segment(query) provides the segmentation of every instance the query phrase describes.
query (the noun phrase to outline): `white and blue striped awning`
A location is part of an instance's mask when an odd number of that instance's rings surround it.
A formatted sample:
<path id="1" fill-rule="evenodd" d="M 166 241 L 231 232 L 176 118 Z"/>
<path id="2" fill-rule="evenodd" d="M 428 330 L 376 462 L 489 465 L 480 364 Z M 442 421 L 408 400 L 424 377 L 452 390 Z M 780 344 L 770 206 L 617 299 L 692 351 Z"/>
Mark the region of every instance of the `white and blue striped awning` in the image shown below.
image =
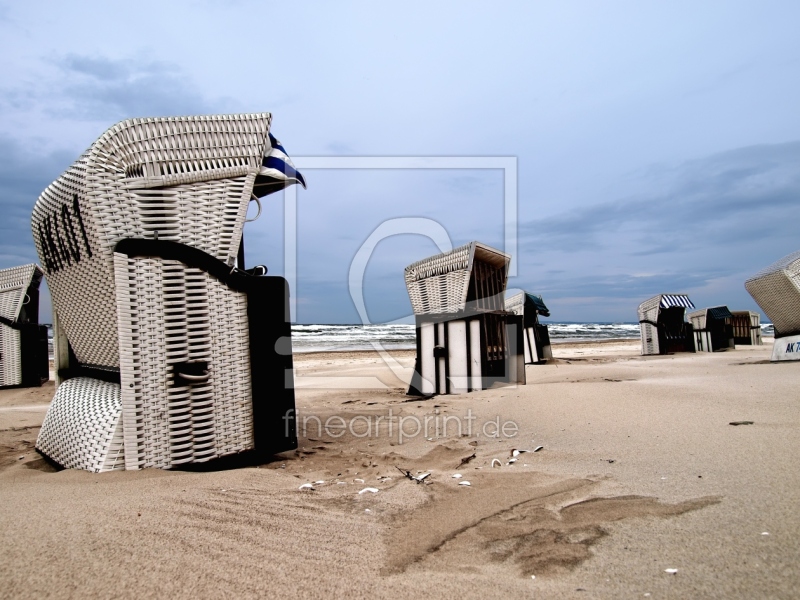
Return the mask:
<path id="1" fill-rule="evenodd" d="M 279 141 L 270 133 L 269 138 L 271 147 L 266 153 L 263 159 L 261 168 L 256 178 L 253 192 L 259 198 L 275 192 L 294 184 L 299 184 L 306 188 L 306 181 L 300 172 L 296 170 L 290 158 Z"/>
<path id="2" fill-rule="evenodd" d="M 665 294 L 661 296 L 660 305 L 661 308 L 682 307 L 694 309 L 695 307 L 687 295 L 682 294 L 674 295 L 669 295 Z"/>

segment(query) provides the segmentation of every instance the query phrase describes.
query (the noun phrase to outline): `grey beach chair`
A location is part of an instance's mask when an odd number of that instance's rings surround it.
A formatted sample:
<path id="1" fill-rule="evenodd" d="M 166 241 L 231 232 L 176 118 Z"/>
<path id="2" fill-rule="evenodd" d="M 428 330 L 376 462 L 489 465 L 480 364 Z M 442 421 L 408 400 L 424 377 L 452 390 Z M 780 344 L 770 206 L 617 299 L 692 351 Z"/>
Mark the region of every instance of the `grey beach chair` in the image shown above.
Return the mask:
<path id="1" fill-rule="evenodd" d="M 35 263 L 21 266 L 0 270 L 0 387 L 37 387 L 49 380 L 49 355 L 47 327 L 38 323 L 39 313 L 39 287 L 44 272 Z"/>
<path id="2" fill-rule="evenodd" d="M 32 218 L 33 236 L 52 296 L 55 322 L 57 389 L 37 441 L 37 450 L 63 466 L 98 471 L 149 467 L 170 468 L 251 450 L 272 454 L 296 447 L 287 282 L 283 278 L 264 276 L 265 268 L 244 271 L 242 233 L 250 201 L 303 179 L 293 169 L 280 144 L 270 135 L 270 113 L 130 119 L 113 126 L 37 199 Z"/>
<path id="3" fill-rule="evenodd" d="M 772 323 L 775 331 L 775 339 L 771 361 L 800 360 L 800 250 L 782 258 L 760 271 L 745 282 L 745 287 Z"/>
<path id="4" fill-rule="evenodd" d="M 411 264 L 405 270 L 405 281 L 416 322 L 417 358 L 409 395 L 455 394 L 484 389 L 496 384 L 525 383 L 524 357 L 522 349 L 522 317 L 506 312 L 504 299 L 510 255 L 478 242 L 471 243 Z"/>
<path id="5" fill-rule="evenodd" d="M 692 325 L 695 342 L 695 350 L 699 352 L 711 352 L 735 349 L 733 322 L 733 315 L 725 305 L 697 310 L 686 315 Z"/>
<path id="6" fill-rule="evenodd" d="M 684 294 L 659 294 L 641 303 L 638 308 L 638 316 L 640 325 L 642 346 L 642 355 L 651 355 L 666 354 L 674 352 L 695 352 L 692 326 L 684 320 L 686 308 L 695 308 L 688 296 Z"/>
<path id="7" fill-rule="evenodd" d="M 549 334 L 547 327 L 539 322 L 539 316 L 549 317 L 550 313 L 541 296 L 537 296 L 523 291 L 506 299 L 505 307 L 508 312 L 521 316 L 523 320 L 524 358 L 526 364 L 543 364 L 549 359 L 553 359 Z"/>

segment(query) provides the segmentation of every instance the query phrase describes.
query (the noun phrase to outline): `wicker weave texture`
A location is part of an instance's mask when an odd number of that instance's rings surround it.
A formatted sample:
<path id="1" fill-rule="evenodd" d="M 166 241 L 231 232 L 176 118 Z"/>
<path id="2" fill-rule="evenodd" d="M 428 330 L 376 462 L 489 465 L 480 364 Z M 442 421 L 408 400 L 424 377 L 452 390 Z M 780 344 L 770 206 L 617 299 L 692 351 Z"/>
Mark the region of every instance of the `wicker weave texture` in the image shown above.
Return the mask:
<path id="1" fill-rule="evenodd" d="M 38 450 L 66 468 L 77 468 L 95 472 L 125 469 L 120 396 L 120 385 L 79 376 L 61 384 L 46 414 L 36 445 Z"/>
<path id="2" fill-rule="evenodd" d="M 520 292 L 506 299 L 505 303 L 505 307 L 506 311 L 520 316 L 524 316 L 525 292 Z"/>
<path id="3" fill-rule="evenodd" d="M 745 282 L 745 287 L 773 324 L 778 335 L 788 335 L 800 333 L 800 251 L 786 256 L 767 267 Z"/>
<path id="4" fill-rule="evenodd" d="M 189 462 L 199 462 L 253 448 L 253 431 L 246 295 L 232 291 L 200 270 L 187 267 L 180 262 L 150 258 L 134 258 L 114 254 L 121 349 L 121 376 L 126 468 L 158 467 L 167 468 Z M 180 363 L 206 363 L 209 376 L 207 380 L 190 383 L 175 378 L 175 366 Z"/>
<path id="5" fill-rule="evenodd" d="M 120 239 L 132 237 L 168 239 L 196 247 L 231 265 L 235 257 L 254 183 L 269 142 L 270 114 L 254 114 L 126 120 L 109 129 L 65 173 L 42 193 L 34 208 L 32 222 L 34 241 L 45 270 L 55 309 L 79 362 L 114 367 L 119 363 L 112 249 Z"/>
<path id="6" fill-rule="evenodd" d="M 695 330 L 705 330 L 707 323 L 707 309 L 704 308 L 688 313 L 687 316 L 688 321 L 691 322 Z"/>
<path id="7" fill-rule="evenodd" d="M 470 283 L 476 259 L 476 252 L 491 260 L 504 268 L 503 280 L 496 291 L 502 305 L 507 277 L 505 271 L 511 258 L 506 254 L 477 242 L 472 242 L 447 252 L 418 261 L 406 267 L 404 277 L 413 311 L 416 315 L 454 313 L 466 309 Z"/>

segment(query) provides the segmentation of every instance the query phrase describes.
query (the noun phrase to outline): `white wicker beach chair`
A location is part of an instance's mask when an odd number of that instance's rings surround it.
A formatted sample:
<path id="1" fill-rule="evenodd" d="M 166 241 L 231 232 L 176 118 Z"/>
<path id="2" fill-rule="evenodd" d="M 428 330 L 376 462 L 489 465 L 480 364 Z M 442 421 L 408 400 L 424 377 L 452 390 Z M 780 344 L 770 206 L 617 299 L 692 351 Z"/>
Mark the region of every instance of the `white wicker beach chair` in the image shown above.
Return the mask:
<path id="1" fill-rule="evenodd" d="M 734 345 L 762 345 L 760 318 L 760 314 L 752 311 L 731 311 L 734 340 Z"/>
<path id="2" fill-rule="evenodd" d="M 504 297 L 510 256 L 476 241 L 455 249 L 414 263 L 405 269 L 405 281 L 416 320 L 417 358 L 409 394 L 422 395 L 457 393 L 485 389 L 495 384 L 525 383 L 524 357 L 522 349 L 522 318 L 505 311 Z"/>
<path id="3" fill-rule="evenodd" d="M 772 361 L 800 360 L 800 250 L 784 257 L 760 271 L 745 282 L 745 288 L 763 310 L 768 319 L 772 322 L 775 332 L 775 340 L 772 356 Z"/>
<path id="4" fill-rule="evenodd" d="M 708 352 L 721 351 L 735 348 L 734 342 L 733 323 L 732 325 L 733 316 L 726 306 L 719 306 L 692 311 L 686 316 L 692 325 L 695 342 L 695 349 L 699 352 Z"/>
<path id="5" fill-rule="evenodd" d="M 271 454 L 296 447 L 287 283 L 283 278 L 262 276 L 265 268 L 244 272 L 242 232 L 249 201 L 302 180 L 269 130 L 271 115 L 257 114 L 130 119 L 107 130 L 66 172 L 43 192 L 33 210 L 32 229 L 53 300 L 56 331 L 56 366 L 60 384 L 42 427 L 36 448 L 59 464 L 96 471 L 150 467 L 169 468 L 250 450 Z"/>
<path id="6" fill-rule="evenodd" d="M 526 364 L 544 364 L 548 359 L 552 359 L 552 353 L 549 335 L 547 327 L 539 322 L 539 315 L 549 317 L 550 313 L 543 301 L 542 297 L 522 292 L 506 299 L 505 308 L 509 312 L 523 317 L 524 358 Z"/>
<path id="7" fill-rule="evenodd" d="M 641 332 L 642 350 L 642 355 L 650 355 L 665 354 L 673 352 L 695 352 L 691 323 L 687 324 L 685 320 L 685 308 L 696 308 L 686 294 L 659 294 L 641 303 L 638 308 L 638 314 Z"/>
<path id="8" fill-rule="evenodd" d="M 44 272 L 34 263 L 22 266 L 0 270 L 0 387 L 29 387 L 40 386 L 49 379 L 49 357 L 47 327 L 38 323 L 39 297 L 39 286 Z"/>

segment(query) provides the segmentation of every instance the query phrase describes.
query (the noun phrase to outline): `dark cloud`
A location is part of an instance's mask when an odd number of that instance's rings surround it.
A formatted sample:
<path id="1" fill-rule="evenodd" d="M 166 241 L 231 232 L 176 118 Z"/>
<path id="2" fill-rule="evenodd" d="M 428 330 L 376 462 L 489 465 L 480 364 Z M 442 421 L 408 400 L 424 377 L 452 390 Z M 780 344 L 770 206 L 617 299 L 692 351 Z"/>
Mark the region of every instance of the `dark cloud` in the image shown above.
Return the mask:
<path id="1" fill-rule="evenodd" d="M 677 248 L 699 250 L 712 245 L 733 245 L 761 239 L 766 235 L 777 237 L 795 236 L 797 221 L 800 213 L 800 141 L 786 144 L 755 146 L 723 153 L 668 169 L 651 169 L 643 175 L 643 185 L 652 182 L 652 193 L 618 200 L 602 202 L 564 214 L 523 224 L 520 228 L 523 245 L 540 247 L 545 244 L 554 249 L 567 252 L 620 245 L 624 241 L 630 242 L 630 255 L 646 256 L 673 251 Z"/>
<path id="2" fill-rule="evenodd" d="M 132 116 L 156 116 L 224 112 L 224 100 L 210 101 L 187 76 L 175 65 L 167 62 L 129 59 L 118 60 L 77 55 L 69 55 L 54 61 L 60 75 L 51 85 L 56 86 L 56 97 L 63 99 L 51 109 L 60 116 L 77 119 L 117 121 Z"/>
<path id="3" fill-rule="evenodd" d="M 34 248 L 30 226 L 30 220 L 33 207 L 40 193 L 78 157 L 64 152 L 37 153 L 36 149 L 4 136 L 0 136 L 0 195 L 3 207 L 3 218 L 0 222 L 0 269 L 30 262 L 38 262 Z"/>

